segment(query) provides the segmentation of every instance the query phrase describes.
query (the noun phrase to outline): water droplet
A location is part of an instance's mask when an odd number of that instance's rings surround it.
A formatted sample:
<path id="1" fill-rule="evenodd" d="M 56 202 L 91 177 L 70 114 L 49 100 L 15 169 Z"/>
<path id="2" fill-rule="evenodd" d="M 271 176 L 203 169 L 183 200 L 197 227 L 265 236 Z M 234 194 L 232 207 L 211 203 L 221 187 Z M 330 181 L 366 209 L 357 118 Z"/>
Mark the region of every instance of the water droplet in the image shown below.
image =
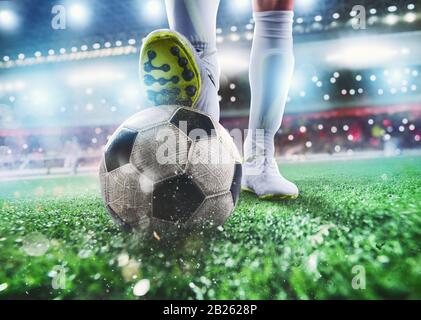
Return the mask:
<path id="1" fill-rule="evenodd" d="M 133 289 L 133 294 L 136 296 L 142 296 L 146 295 L 150 288 L 150 281 L 147 279 L 143 279 L 136 283 L 136 284 Z"/>
<path id="2" fill-rule="evenodd" d="M 8 284 L 7 283 L 4 283 L 0 284 L 0 292 L 1 292 L 7 289 L 8 288 Z"/>
<path id="3" fill-rule="evenodd" d="M 41 256 L 45 254 L 49 248 L 50 244 L 49 241 L 45 236 L 38 232 L 34 232 L 24 237 L 23 241 L 22 248 L 25 252 L 27 254 L 30 256 Z"/>

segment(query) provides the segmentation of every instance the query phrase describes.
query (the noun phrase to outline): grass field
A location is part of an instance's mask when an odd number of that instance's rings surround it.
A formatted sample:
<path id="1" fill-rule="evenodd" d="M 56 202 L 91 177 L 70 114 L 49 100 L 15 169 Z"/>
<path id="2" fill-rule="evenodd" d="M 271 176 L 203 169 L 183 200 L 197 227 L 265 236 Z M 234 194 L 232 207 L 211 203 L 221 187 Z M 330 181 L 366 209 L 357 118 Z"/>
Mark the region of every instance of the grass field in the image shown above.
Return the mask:
<path id="1" fill-rule="evenodd" d="M 250 195 L 242 194 L 238 208 L 223 228 L 212 234 L 191 237 L 178 244 L 175 250 L 167 250 L 159 241 L 143 242 L 137 237 L 119 230 L 111 221 L 102 205 L 95 177 L 58 178 L 0 183 L 0 298 L 95 299 L 136 299 L 132 288 L 141 279 L 150 279 L 150 289 L 142 299 L 168 298 L 177 299 L 268 299 L 390 298 L 421 299 L 421 158 L 384 159 L 293 164 L 282 167 L 285 175 L 297 182 L 302 192 L 299 200 L 283 202 L 262 202 Z M 354 289 L 351 282 L 356 275 L 361 286 L 365 270 L 365 289 Z"/>

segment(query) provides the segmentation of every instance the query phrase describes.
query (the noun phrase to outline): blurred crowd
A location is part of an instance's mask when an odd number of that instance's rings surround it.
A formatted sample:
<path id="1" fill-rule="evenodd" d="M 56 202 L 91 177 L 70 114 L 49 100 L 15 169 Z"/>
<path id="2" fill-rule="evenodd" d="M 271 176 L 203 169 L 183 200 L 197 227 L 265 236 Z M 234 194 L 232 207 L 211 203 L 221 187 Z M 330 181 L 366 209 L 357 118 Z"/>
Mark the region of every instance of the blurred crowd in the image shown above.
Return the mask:
<path id="1" fill-rule="evenodd" d="M 282 129 L 276 135 L 277 156 L 281 156 L 313 154 L 335 154 L 369 150 L 392 150 L 421 148 L 421 118 L 415 118 L 411 114 L 405 113 L 385 114 L 358 116 L 343 116 L 327 118 L 323 118 L 321 113 L 317 116 L 286 116 Z M 106 127 L 66 129 L 66 132 L 62 132 L 24 136 L 12 136 L 0 138 L 0 166 L 1 170 L 8 169 L 46 168 L 58 166 L 65 167 L 74 172 L 78 166 L 92 166 L 97 164 L 107 141 L 117 127 L 111 126 Z M 228 118 L 221 120 L 227 130 L 240 129 L 244 132 L 247 127 L 248 118 Z"/>

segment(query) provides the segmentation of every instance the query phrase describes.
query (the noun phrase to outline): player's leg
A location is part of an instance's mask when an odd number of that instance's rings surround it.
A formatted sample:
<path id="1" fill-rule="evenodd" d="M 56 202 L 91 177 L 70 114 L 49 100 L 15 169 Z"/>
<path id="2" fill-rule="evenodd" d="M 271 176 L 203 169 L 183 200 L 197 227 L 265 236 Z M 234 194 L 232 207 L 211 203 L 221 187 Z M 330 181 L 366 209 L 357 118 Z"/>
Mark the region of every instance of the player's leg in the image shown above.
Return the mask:
<path id="1" fill-rule="evenodd" d="M 249 127 L 249 133 L 245 143 L 244 152 L 245 157 L 243 187 L 247 190 L 252 191 L 264 198 L 294 198 L 298 196 L 298 189 L 294 184 L 286 180 L 279 172 L 274 159 L 274 138 L 281 125 L 294 65 L 292 30 L 293 18 L 293 0 L 253 0 L 255 27 L 250 66 L 251 104 Z M 263 131 L 263 137 L 257 138 L 259 129 Z"/>
<path id="2" fill-rule="evenodd" d="M 215 83 L 219 84 L 219 65 L 217 57 L 216 38 L 216 22 L 218 9 L 220 0 L 165 0 L 170 29 L 178 32 L 185 36 L 191 43 L 199 54 L 203 62 L 204 62 L 214 78 Z"/>
<path id="3" fill-rule="evenodd" d="M 150 34 L 146 39 L 142 48 L 140 70 L 141 68 L 141 76 L 146 88 L 148 98 L 154 105 L 171 104 L 178 104 L 197 108 L 209 114 L 219 121 L 219 104 L 217 92 L 219 88 L 219 66 L 216 53 L 216 17 L 219 4 L 219 0 L 166 0 L 166 6 L 170 30 L 158 30 Z"/>

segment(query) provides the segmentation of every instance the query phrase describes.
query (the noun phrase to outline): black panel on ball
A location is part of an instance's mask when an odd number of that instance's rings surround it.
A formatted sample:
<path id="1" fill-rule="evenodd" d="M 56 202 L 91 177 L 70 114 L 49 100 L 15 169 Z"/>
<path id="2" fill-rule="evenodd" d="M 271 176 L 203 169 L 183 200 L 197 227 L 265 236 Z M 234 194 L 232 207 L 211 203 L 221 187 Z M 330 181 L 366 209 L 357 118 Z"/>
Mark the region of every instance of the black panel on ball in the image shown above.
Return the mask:
<path id="1" fill-rule="evenodd" d="M 184 223 L 193 215 L 205 199 L 205 196 L 188 175 L 182 174 L 184 175 L 177 176 L 155 184 L 153 194 L 153 217 L 163 220 L 178 223 Z"/>
<path id="2" fill-rule="evenodd" d="M 133 145 L 137 136 L 138 132 L 134 130 L 126 128 L 122 128 L 115 137 L 108 147 L 105 153 L 105 160 L 107 171 L 110 172 L 116 169 L 129 163 Z"/>
<path id="3" fill-rule="evenodd" d="M 240 163 L 236 163 L 235 166 L 235 168 L 233 180 L 230 190 L 233 198 L 234 206 L 236 206 L 239 198 L 241 188 L 242 170 L 242 166 Z"/>
<path id="4" fill-rule="evenodd" d="M 198 140 L 215 136 L 216 134 L 214 126 L 211 120 L 208 116 L 202 114 L 194 111 L 182 108 L 177 111 L 172 118 L 170 122 L 184 132 L 189 138 L 191 133 L 195 136 L 190 137 Z M 194 130 L 196 132 L 191 132 Z"/>

